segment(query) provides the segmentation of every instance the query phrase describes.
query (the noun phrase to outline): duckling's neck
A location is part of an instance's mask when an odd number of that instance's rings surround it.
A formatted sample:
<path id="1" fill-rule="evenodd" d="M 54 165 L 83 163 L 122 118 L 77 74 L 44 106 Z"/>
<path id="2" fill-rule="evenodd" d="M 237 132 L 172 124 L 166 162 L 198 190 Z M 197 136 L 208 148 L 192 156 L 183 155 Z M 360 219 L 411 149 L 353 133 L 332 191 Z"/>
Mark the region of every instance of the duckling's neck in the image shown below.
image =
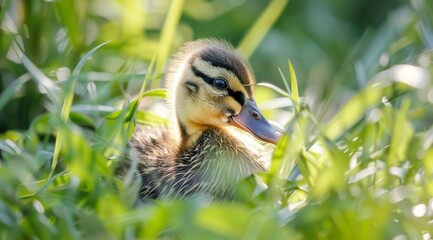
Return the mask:
<path id="1" fill-rule="evenodd" d="M 207 127 L 189 122 L 182 122 L 178 116 L 176 121 L 172 123 L 174 130 L 173 130 L 176 134 L 175 138 L 177 143 L 180 148 L 185 148 L 193 146 L 200 136 L 206 129 Z"/>

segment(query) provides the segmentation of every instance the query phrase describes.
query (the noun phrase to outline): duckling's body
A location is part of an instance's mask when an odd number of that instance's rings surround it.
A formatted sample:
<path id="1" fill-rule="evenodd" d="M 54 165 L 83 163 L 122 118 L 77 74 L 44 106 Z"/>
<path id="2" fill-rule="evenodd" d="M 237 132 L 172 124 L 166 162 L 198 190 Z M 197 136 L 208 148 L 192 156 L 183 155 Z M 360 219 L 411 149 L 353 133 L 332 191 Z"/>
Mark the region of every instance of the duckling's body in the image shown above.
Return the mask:
<path id="1" fill-rule="evenodd" d="M 267 170 L 270 162 L 266 160 L 269 153 L 262 144 L 257 142 L 235 130 L 240 129 L 254 134 L 257 138 L 269 142 L 274 142 L 278 139 L 273 129 L 260 113 L 253 99 L 252 92 L 252 85 L 255 81 L 249 66 L 231 47 L 226 44 L 211 40 L 201 40 L 186 44 L 173 59 L 167 75 L 167 84 L 171 109 L 169 126 L 156 128 L 144 127 L 138 127 L 130 140 L 129 146 L 137 152 L 137 168 L 133 167 L 134 160 L 124 161 L 119 169 L 120 175 L 125 175 L 128 171 L 136 169 L 142 180 L 142 186 L 140 192 L 142 198 L 178 197 L 183 198 L 203 194 L 218 199 L 224 199 L 231 198 L 236 183 L 249 175 Z"/>
<path id="2" fill-rule="evenodd" d="M 143 185 L 139 196 L 152 198 L 165 197 L 188 197 L 203 193 L 217 199 L 231 198 L 234 185 L 238 181 L 252 174 L 266 171 L 269 164 L 266 159 L 254 151 L 249 150 L 245 145 L 229 135 L 216 128 L 209 128 L 203 131 L 194 145 L 181 149 L 170 147 L 175 145 L 168 128 L 152 128 L 140 127 L 135 133 L 129 145 L 137 151 L 138 165 L 137 169 L 140 174 Z"/>

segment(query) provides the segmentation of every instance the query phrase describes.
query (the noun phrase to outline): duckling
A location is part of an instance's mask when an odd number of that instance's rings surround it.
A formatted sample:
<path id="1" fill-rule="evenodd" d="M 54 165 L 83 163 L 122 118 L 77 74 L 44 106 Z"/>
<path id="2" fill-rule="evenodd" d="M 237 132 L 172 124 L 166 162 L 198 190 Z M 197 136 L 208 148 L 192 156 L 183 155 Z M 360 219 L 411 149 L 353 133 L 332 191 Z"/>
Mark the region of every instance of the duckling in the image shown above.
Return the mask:
<path id="1" fill-rule="evenodd" d="M 129 143 L 129 147 L 135 150 L 138 161 L 135 165 L 131 159 L 122 162 L 118 170 L 119 176 L 124 176 L 132 169 L 141 179 L 140 198 L 189 198 L 205 194 L 213 199 L 231 199 L 237 182 L 253 174 L 267 171 L 269 166 L 269 147 L 268 143 L 275 144 L 280 136 L 258 109 L 253 96 L 254 76 L 250 66 L 228 43 L 205 39 L 187 43 L 170 59 L 166 79 L 166 87 L 168 92 L 169 124 L 165 127 L 137 127 Z"/>

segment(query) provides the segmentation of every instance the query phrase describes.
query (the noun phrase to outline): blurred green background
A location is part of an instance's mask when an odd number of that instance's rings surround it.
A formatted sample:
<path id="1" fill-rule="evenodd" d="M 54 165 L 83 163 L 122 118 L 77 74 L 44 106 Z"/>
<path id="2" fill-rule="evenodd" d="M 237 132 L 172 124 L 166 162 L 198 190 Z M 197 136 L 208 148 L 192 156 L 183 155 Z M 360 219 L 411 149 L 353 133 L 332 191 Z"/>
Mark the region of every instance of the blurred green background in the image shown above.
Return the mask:
<path id="1" fill-rule="evenodd" d="M 361 68 L 362 74 L 367 76 L 383 66 L 379 65 L 380 55 L 392 50 L 390 44 L 394 41 L 404 37 L 403 53 L 408 53 L 406 61 L 411 61 L 414 54 L 425 48 L 425 43 L 416 32 L 416 22 L 419 13 L 407 1 L 391 0 L 374 1 L 296 0 L 288 4 L 279 4 L 283 9 L 280 16 L 250 57 L 258 82 L 269 82 L 283 87 L 278 67 L 287 72 L 287 59 L 291 59 L 299 77 L 300 92 L 310 101 L 312 107 L 320 107 L 324 99 L 337 103 L 342 94 L 335 94 L 336 89 L 344 91 L 358 89 L 364 83 L 355 81 L 355 62 Z M 1 51 L 0 87 L 2 91 L 13 81 L 28 71 L 18 62 L 11 46 L 15 38 L 31 61 L 46 73 L 55 78 L 59 68 L 73 69 L 83 55 L 97 45 L 107 41 L 112 41 L 100 50 L 86 66 L 92 81 L 105 80 L 121 74 L 143 72 L 158 47 L 161 33 L 171 1 L 143 1 L 139 0 L 119 1 L 92 0 L 88 1 L 31 1 L 5 0 L 2 5 L 2 33 L 0 37 Z M 268 1 L 223 0 L 218 1 L 187 0 L 184 4 L 179 24 L 173 33 L 169 50 L 173 51 L 187 41 L 199 38 L 213 38 L 224 39 L 237 46 L 268 4 Z M 0 132 L 11 128 L 26 129 L 33 118 L 44 109 L 42 97 L 34 83 L 25 84 L 16 97 L 1 109 L 0 124 Z M 113 89 L 111 96 L 120 94 Z M 376 43 L 374 38 L 381 38 Z"/>
<path id="2" fill-rule="evenodd" d="M 433 0 L 351 0 L 275 0 L 271 1 L 233 0 L 0 0 L 0 239 L 308 239 L 431 239 L 433 235 L 433 80 Z M 256 93 L 259 104 L 269 118 L 277 121 L 286 128 L 286 133 L 274 152 L 271 170 L 259 176 L 269 187 L 260 189 L 256 175 L 239 184 L 239 196 L 230 204 L 213 203 L 205 199 L 186 201 L 161 200 L 148 205 L 136 206 L 137 182 L 122 182 L 112 173 L 118 156 L 129 153 L 125 147 L 135 123 L 151 125 L 165 123 L 166 119 L 153 113 L 161 109 L 165 94 L 162 89 L 164 65 L 169 55 L 184 43 L 199 38 L 214 38 L 227 40 L 249 59 L 259 83 L 271 83 L 270 88 L 257 86 Z M 141 86 L 145 92 L 140 110 L 136 109 Z M 297 77 L 295 82 L 287 60 L 293 64 Z M 299 99 L 296 94 L 296 82 L 299 87 Z"/>

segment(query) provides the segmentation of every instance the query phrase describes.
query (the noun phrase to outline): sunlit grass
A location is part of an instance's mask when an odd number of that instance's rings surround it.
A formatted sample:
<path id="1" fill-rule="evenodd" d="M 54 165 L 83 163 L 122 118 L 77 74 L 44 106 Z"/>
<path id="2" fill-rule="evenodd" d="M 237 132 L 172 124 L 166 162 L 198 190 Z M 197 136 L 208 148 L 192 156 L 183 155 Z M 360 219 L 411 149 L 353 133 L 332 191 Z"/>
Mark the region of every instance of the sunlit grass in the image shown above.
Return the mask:
<path id="1" fill-rule="evenodd" d="M 249 58 L 270 29 L 275 22 L 281 14 L 287 4 L 289 0 L 272 0 L 266 8 L 261 15 L 244 36 L 239 45 L 238 49 L 245 57 Z"/>

